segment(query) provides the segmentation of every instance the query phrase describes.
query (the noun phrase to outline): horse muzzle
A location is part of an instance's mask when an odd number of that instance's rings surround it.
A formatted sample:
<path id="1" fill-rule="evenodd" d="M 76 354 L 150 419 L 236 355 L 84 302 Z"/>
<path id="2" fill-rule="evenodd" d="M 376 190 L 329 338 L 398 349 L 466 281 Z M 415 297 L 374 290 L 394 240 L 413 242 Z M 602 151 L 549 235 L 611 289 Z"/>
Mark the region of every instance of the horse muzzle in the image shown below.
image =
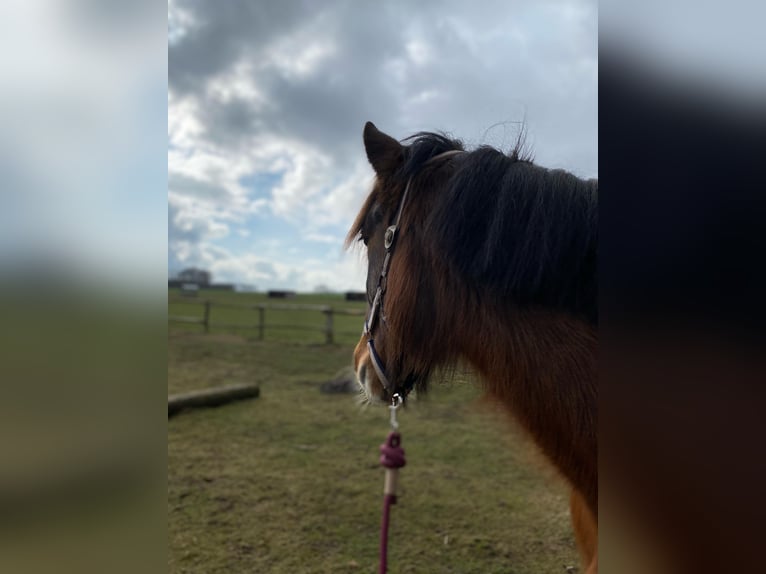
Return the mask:
<path id="1" fill-rule="evenodd" d="M 388 404 L 396 393 L 405 401 L 410 392 L 415 388 L 421 378 L 414 372 L 402 377 L 398 376 L 391 377 L 383 361 L 377 354 L 374 347 L 364 335 L 357 345 L 354 352 L 354 366 L 357 377 L 357 381 L 370 403 L 383 403 Z"/>
<path id="2" fill-rule="evenodd" d="M 380 378 L 378 376 L 374 367 L 367 343 L 367 339 L 364 336 L 357 345 L 354 352 L 354 366 L 357 377 L 357 381 L 367 399 L 371 403 L 386 402 L 390 399 L 389 394 Z"/>

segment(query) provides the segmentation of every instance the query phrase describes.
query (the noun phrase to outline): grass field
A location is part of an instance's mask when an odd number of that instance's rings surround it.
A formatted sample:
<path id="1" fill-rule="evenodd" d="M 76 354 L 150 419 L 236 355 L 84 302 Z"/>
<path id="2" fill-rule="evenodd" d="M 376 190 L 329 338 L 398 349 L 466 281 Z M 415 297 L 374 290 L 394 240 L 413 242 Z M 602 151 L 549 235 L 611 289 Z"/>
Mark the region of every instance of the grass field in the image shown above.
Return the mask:
<path id="1" fill-rule="evenodd" d="M 168 352 L 168 393 L 239 382 L 259 382 L 261 397 L 217 408 L 184 413 L 168 421 L 168 571 L 175 573 L 247 572 L 280 573 L 376 572 L 383 477 L 377 450 L 389 430 L 385 408 L 360 409 L 352 395 L 322 395 L 317 387 L 350 362 L 352 344 L 322 345 L 323 335 L 304 332 L 262 341 L 213 329 L 208 336 L 184 325 L 170 325 Z M 390 572 L 529 573 L 579 571 L 564 488 L 521 433 L 503 419 L 491 404 L 480 398 L 474 386 L 458 379 L 435 387 L 427 397 L 413 400 L 399 419 L 408 462 L 401 473 L 399 502 L 393 509 L 390 537 Z M 329 302 L 325 297 L 302 297 L 294 302 Z M 258 296 L 229 293 L 220 296 L 251 298 Z M 362 319 L 356 316 L 354 329 L 358 334 Z"/>

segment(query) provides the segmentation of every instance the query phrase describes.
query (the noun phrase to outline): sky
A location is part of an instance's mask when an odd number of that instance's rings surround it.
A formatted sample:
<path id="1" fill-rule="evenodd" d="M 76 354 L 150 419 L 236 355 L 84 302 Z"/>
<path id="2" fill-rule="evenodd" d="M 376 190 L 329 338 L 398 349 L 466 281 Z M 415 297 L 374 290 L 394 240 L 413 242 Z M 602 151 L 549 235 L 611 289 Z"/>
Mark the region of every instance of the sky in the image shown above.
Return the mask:
<path id="1" fill-rule="evenodd" d="M 369 120 L 399 139 L 421 130 L 445 130 L 470 145 L 513 146 L 520 122 L 526 122 L 527 142 L 540 165 L 565 168 L 583 177 L 597 177 L 597 29 L 606 53 L 618 48 L 638 54 L 676 78 L 687 76 L 761 104 L 766 83 L 763 23 L 766 4 L 696 3 L 653 0 L 641 3 L 610 1 L 596 2 L 545 1 L 407 2 L 258 0 L 214 2 L 171 0 L 167 6 L 150 0 L 6 0 L 0 3 L 0 34 L 8 48 L 0 53 L 0 70 L 6 87 L 0 95 L 0 278 L 52 264 L 78 281 L 108 283 L 124 294 L 142 291 L 164 305 L 167 275 L 191 264 L 211 269 L 218 280 L 269 288 L 286 287 L 309 291 L 322 284 L 339 290 L 363 288 L 364 262 L 358 253 L 344 254 L 341 242 L 373 179 L 360 141 L 363 124 Z"/>
<path id="2" fill-rule="evenodd" d="M 484 144 L 510 150 L 524 123 L 527 146 L 539 165 L 568 170 L 583 178 L 598 177 L 598 40 L 597 3 L 580 1 L 374 2 L 285 0 L 281 2 L 169 0 L 168 9 L 168 274 L 193 265 L 212 271 L 214 280 L 264 289 L 283 288 L 309 292 L 319 288 L 342 291 L 363 289 L 365 266 L 362 254 L 343 251 L 343 240 L 375 177 L 365 158 L 361 134 L 367 120 L 399 140 L 421 130 L 448 132 L 471 147 Z"/>

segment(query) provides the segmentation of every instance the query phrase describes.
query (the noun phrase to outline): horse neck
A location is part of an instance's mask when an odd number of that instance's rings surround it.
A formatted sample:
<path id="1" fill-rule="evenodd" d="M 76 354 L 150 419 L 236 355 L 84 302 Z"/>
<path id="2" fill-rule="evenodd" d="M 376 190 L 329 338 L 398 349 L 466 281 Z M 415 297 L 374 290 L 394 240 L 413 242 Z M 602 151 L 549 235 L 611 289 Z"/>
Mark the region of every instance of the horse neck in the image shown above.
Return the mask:
<path id="1" fill-rule="evenodd" d="M 509 163 L 485 152 L 485 159 L 491 160 L 483 175 L 470 176 L 485 166 L 480 160 L 449 178 L 436 182 L 427 198 L 431 202 L 427 216 L 422 220 L 424 260 L 441 261 L 445 271 L 480 289 L 503 295 L 521 304 L 561 309 L 596 320 L 596 302 L 597 185 L 583 181 L 568 173 L 519 162 Z"/>
<path id="2" fill-rule="evenodd" d="M 408 227 L 402 237 L 409 237 L 400 246 L 393 260 L 389 281 L 390 298 L 397 303 L 388 308 L 390 325 L 397 334 L 391 348 L 393 356 L 407 357 L 413 368 L 426 373 L 436 367 L 463 359 L 470 363 L 482 377 L 487 391 L 507 408 L 522 424 L 561 472 L 583 495 L 593 513 L 597 513 L 597 339 L 594 324 L 559 306 L 533 305 L 518 306 L 510 302 L 514 294 L 499 295 L 497 290 L 469 280 L 449 259 L 451 251 L 441 242 L 425 236 L 429 214 L 439 200 L 437 191 L 417 194 L 418 202 L 408 206 Z M 581 209 L 590 210 L 589 201 L 576 202 Z"/>
<path id="3" fill-rule="evenodd" d="M 479 373 L 489 394 L 504 406 L 527 430 L 548 457 L 568 480 L 582 492 L 593 512 L 597 512 L 597 340 L 595 328 L 586 322 L 561 312 L 538 309 L 519 310 L 496 304 L 470 305 L 460 313 L 454 308 L 453 317 L 460 316 L 460 341 L 455 341 L 462 355 Z"/>

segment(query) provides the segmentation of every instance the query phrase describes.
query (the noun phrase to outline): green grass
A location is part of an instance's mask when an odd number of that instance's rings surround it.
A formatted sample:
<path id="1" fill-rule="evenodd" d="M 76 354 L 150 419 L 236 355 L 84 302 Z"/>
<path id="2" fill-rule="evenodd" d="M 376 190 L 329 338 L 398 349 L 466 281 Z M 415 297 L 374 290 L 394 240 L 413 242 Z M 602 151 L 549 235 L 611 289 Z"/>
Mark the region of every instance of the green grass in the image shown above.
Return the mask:
<path id="1" fill-rule="evenodd" d="M 361 409 L 352 395 L 321 395 L 317 387 L 351 362 L 352 345 L 326 346 L 299 339 L 255 341 L 227 333 L 200 334 L 172 327 L 169 334 L 168 393 L 238 382 L 258 382 L 261 387 L 261 397 L 217 408 L 184 413 L 168 421 L 168 567 L 172 573 L 256 572 L 281 573 L 376 572 L 383 478 L 377 452 L 388 431 L 386 408 Z M 481 400 L 473 384 L 457 381 L 435 386 L 427 398 L 412 401 L 399 420 L 408 462 L 401 472 L 399 503 L 392 510 L 389 563 L 391 572 L 517 573 L 564 572 L 567 566 L 578 566 L 565 489 L 521 433 L 499 416 L 493 405 Z"/>

